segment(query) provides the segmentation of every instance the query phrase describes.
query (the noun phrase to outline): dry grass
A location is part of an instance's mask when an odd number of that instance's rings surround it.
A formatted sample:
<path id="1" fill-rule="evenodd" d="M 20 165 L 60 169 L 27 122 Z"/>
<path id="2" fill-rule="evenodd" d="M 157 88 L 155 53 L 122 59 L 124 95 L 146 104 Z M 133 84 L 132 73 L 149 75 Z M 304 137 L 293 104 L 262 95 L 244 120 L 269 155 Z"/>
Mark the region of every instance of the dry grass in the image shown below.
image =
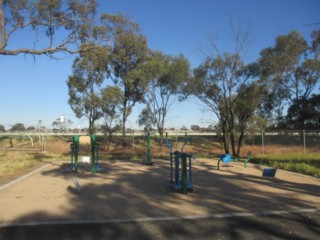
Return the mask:
<path id="1" fill-rule="evenodd" d="M 53 137 L 49 137 L 46 142 L 46 151 L 50 153 L 58 154 L 63 155 L 69 155 L 70 153 L 70 142 L 66 142 L 66 141 L 60 138 Z"/>
<path id="2" fill-rule="evenodd" d="M 270 145 L 266 146 L 263 148 L 260 146 L 254 146 L 248 145 L 250 146 L 245 146 L 242 148 L 242 152 L 247 152 L 248 150 L 252 151 L 257 155 L 278 155 L 297 154 L 308 154 L 319 153 L 320 149 L 318 148 L 306 148 L 304 151 L 304 148 L 300 146 L 296 146 L 292 145 L 293 146 L 274 145 Z"/>
<path id="3" fill-rule="evenodd" d="M 0 148 L 4 148 L 25 149 L 40 149 L 42 148 L 42 144 L 38 137 L 35 138 L 34 136 L 32 139 L 34 141 L 31 141 L 29 137 L 24 135 L 17 135 L 17 136 L 5 138 L 0 139 Z"/>
<path id="4" fill-rule="evenodd" d="M 33 152 L 11 151 L 0 151 L 0 185 L 13 179 L 42 165 L 52 161 L 62 159 L 60 155 L 58 155 L 46 152 Z"/>
<path id="5" fill-rule="evenodd" d="M 2 177 L 5 175 L 11 175 L 20 170 L 32 167 L 38 162 L 34 160 L 34 154 L 17 152 L 10 152 L 6 151 L 8 152 L 0 152 L 0 160 L 1 158 L 0 165 L 0 177 Z"/>
<path id="6" fill-rule="evenodd" d="M 70 142 L 57 137 L 48 137 L 46 141 L 46 152 L 34 152 L 12 151 L 0 151 L 0 184 L 6 182 L 15 177 L 31 170 L 47 162 L 61 160 L 70 161 Z M 270 165 L 270 161 L 294 161 L 305 162 L 312 161 L 317 165 L 320 158 L 320 153 L 319 148 L 314 148 L 305 150 L 300 146 L 294 146 L 270 145 L 265 147 L 264 150 L 261 146 L 247 145 L 242 147 L 241 156 L 246 156 L 248 151 L 253 151 L 253 158 L 256 162 L 263 161 L 267 161 Z M 133 144 L 132 138 L 128 136 L 127 141 L 127 146 L 123 147 L 119 138 L 115 138 L 108 151 L 108 149 L 101 139 L 97 139 L 100 144 L 100 159 L 104 160 L 111 159 L 129 159 L 134 160 L 145 159 L 147 150 L 146 143 L 143 139 L 136 137 Z M 207 158 L 217 157 L 224 153 L 217 139 L 193 136 L 184 148 L 184 152 L 190 152 L 195 153 L 200 157 L 209 157 Z M 151 153 L 154 158 L 160 158 L 169 159 L 169 148 L 164 144 L 161 150 L 159 145 L 159 139 L 155 138 L 151 138 Z M 184 143 L 184 138 L 177 139 L 178 141 L 173 137 L 170 141 L 173 151 L 180 151 Z M 87 141 L 80 150 L 80 155 L 87 155 L 91 153 L 88 150 Z M 0 144 L 3 146 L 9 144 L 8 139 L 1 139 Z"/>

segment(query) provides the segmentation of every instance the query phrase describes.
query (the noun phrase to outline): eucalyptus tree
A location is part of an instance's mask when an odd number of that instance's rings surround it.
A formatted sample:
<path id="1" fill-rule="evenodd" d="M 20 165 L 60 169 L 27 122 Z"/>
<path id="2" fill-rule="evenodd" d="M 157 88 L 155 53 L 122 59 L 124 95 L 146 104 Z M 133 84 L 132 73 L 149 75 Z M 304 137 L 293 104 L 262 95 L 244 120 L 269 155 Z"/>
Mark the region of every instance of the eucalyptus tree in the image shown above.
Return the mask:
<path id="1" fill-rule="evenodd" d="M 212 49 L 211 53 L 206 55 L 203 61 L 193 72 L 193 76 L 185 85 L 185 94 L 194 96 L 198 99 L 216 116 L 219 121 L 218 125 L 221 130 L 223 143 L 225 152 L 234 155 L 239 155 L 243 139 L 247 129 L 249 119 L 252 118 L 260 103 L 263 93 L 261 86 L 255 82 L 258 68 L 256 64 L 245 65 L 243 58 L 248 48 L 248 44 L 250 33 L 250 27 L 245 31 L 241 31 L 240 25 L 237 29 L 233 29 L 235 44 L 235 48 L 234 53 L 221 53 L 217 43 L 213 41 L 209 42 Z"/>
<path id="2" fill-rule="evenodd" d="M 286 127 L 289 128 L 297 129 L 297 128 L 301 127 L 301 123 L 303 123 L 303 128 L 306 129 L 319 129 L 320 127 L 320 94 L 313 94 L 306 100 L 299 100 L 295 102 L 288 108 L 288 112 L 286 118 L 282 124 Z M 302 110 L 301 106 L 303 106 Z M 300 102 L 303 101 L 302 103 Z"/>
<path id="3" fill-rule="evenodd" d="M 54 122 L 53 120 L 52 126 L 58 129 L 63 132 L 66 132 L 68 128 L 73 122 L 69 119 L 63 118 L 65 119 L 61 119 L 61 117 L 57 118 Z M 40 126 L 37 128 L 41 128 L 41 125 L 39 124 Z"/>
<path id="4" fill-rule="evenodd" d="M 140 127 L 143 126 L 144 126 L 145 135 L 148 133 L 146 132 L 153 130 L 153 128 L 156 124 L 156 120 L 154 115 L 151 109 L 150 104 L 147 103 L 146 106 L 141 112 L 138 117 L 138 118 L 137 122 Z"/>
<path id="5" fill-rule="evenodd" d="M 119 87 L 115 86 L 107 86 L 101 90 L 101 97 L 100 108 L 103 121 L 103 126 L 102 124 L 101 128 L 105 136 L 107 144 L 107 148 L 109 151 L 110 143 L 111 143 L 113 134 L 119 130 L 120 130 L 120 121 L 119 121 L 121 113 L 120 110 L 120 106 L 122 101 L 123 95 L 123 93 Z"/>
<path id="6" fill-rule="evenodd" d="M 128 18 L 122 15 L 114 15 L 104 14 L 101 18 L 105 28 L 112 32 L 112 42 L 109 61 L 107 63 L 105 67 L 108 78 L 117 86 L 121 88 L 123 95 L 121 106 L 122 118 L 122 127 L 123 145 L 126 145 L 125 140 L 125 133 L 127 118 L 131 113 L 133 108 L 137 103 L 144 102 L 144 97 L 149 81 L 151 80 L 155 70 L 154 64 L 151 60 L 151 52 L 148 47 L 146 37 L 140 32 L 138 24 L 132 21 Z"/>
<path id="7" fill-rule="evenodd" d="M 13 125 L 9 131 L 13 132 L 16 131 L 22 132 L 26 130 L 26 129 L 23 123 L 17 123 Z"/>
<path id="8" fill-rule="evenodd" d="M 302 112 L 307 105 L 309 99 L 319 85 L 320 79 L 320 30 L 312 32 L 311 37 L 312 41 L 309 45 L 306 40 L 299 32 L 293 31 L 286 35 L 281 35 L 277 37 L 274 46 L 261 50 L 259 62 L 261 69 L 261 82 L 266 86 L 267 96 L 264 106 L 267 113 L 279 113 L 280 117 L 283 112 L 284 107 L 294 105 L 297 112 Z M 299 123 L 297 121 L 295 127 L 304 128 L 305 123 L 302 116 Z"/>
<path id="9" fill-rule="evenodd" d="M 72 67 L 73 73 L 72 75 L 68 77 L 67 83 L 69 94 L 69 98 L 68 102 L 71 108 L 75 114 L 78 118 L 85 117 L 88 119 L 89 125 L 89 132 L 92 133 L 95 131 L 95 122 L 102 117 L 102 114 L 100 106 L 101 100 L 101 85 L 103 84 L 105 77 L 105 64 L 109 55 L 107 54 L 108 48 L 100 46 L 96 46 L 90 51 L 85 51 L 81 52 L 79 56 L 75 59 Z"/>
<path id="10" fill-rule="evenodd" d="M 244 135 L 247 129 L 247 121 L 253 116 L 255 111 L 258 107 L 263 95 L 261 87 L 253 81 L 253 77 L 249 71 L 243 71 L 250 67 L 245 65 L 238 54 L 226 54 L 215 57 L 208 57 L 199 67 L 194 70 L 194 77 L 188 82 L 186 90 L 187 94 L 194 95 L 214 113 L 218 119 L 220 124 L 225 152 L 232 152 L 233 155 L 239 155 Z"/>
<path id="11" fill-rule="evenodd" d="M 57 52 L 77 53 L 79 49 L 78 47 L 88 35 L 89 30 L 93 25 L 97 4 L 95 0 L 34 0 L 0 0 L 0 55 L 13 55 L 24 54 L 41 55 L 39 54 L 51 55 Z M 17 48 L 10 48 L 9 41 L 14 38 L 16 33 L 20 32 L 31 33 L 35 36 L 32 44 L 27 41 L 20 41 Z"/>
<path id="12" fill-rule="evenodd" d="M 178 94 L 182 94 L 182 86 L 187 80 L 190 76 L 190 66 L 189 62 L 183 55 L 175 56 L 164 55 L 159 52 L 154 52 L 153 57 L 158 67 L 153 79 L 149 84 L 148 90 L 145 95 L 147 103 L 147 107 L 143 110 L 146 111 L 149 109 L 149 116 L 151 121 L 156 125 L 158 132 L 160 136 L 160 147 L 162 148 L 163 139 L 164 133 L 165 121 L 169 111 L 171 107 L 178 98 Z"/>

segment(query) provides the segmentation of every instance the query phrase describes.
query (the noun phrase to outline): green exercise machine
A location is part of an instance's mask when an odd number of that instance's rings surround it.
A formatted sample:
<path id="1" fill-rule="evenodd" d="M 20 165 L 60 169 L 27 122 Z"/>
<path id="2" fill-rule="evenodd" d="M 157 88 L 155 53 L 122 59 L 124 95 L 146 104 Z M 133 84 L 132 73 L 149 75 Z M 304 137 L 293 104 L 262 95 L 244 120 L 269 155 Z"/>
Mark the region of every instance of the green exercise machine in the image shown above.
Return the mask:
<path id="1" fill-rule="evenodd" d="M 91 158 L 91 171 L 92 173 L 104 171 L 105 169 L 100 166 L 99 163 L 99 145 L 96 140 L 96 136 L 97 135 L 93 134 L 90 136 Z M 77 135 L 75 135 L 71 144 L 70 145 L 71 155 L 71 159 L 70 170 L 77 173 L 78 172 L 79 164 L 79 155 L 80 137 Z"/>

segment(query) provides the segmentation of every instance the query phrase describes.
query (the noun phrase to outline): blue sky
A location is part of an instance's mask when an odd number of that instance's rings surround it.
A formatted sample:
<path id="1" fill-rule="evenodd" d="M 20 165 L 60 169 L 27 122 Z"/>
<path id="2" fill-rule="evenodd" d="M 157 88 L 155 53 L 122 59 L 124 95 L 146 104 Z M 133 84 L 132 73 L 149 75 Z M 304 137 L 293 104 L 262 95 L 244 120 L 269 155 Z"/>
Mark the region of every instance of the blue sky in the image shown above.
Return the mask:
<path id="1" fill-rule="evenodd" d="M 230 18 L 234 23 L 241 18 L 244 28 L 250 22 L 252 26 L 251 46 L 245 59 L 248 63 L 257 59 L 261 50 L 274 44 L 275 38 L 279 35 L 288 33 L 293 30 L 299 31 L 308 39 L 312 31 L 320 27 L 310 24 L 320 21 L 320 0 L 183 0 L 100 0 L 98 12 L 115 13 L 121 12 L 127 14 L 140 24 L 142 33 L 146 35 L 150 48 L 174 55 L 183 54 L 190 62 L 192 67 L 198 66 L 202 59 L 201 48 L 205 49 L 208 45 L 207 35 L 218 36 L 218 45 L 221 52 L 232 52 L 235 46 L 230 29 Z M 74 55 L 58 60 L 53 60 L 43 56 L 32 57 L 23 55 L 15 56 L 0 56 L 0 80 L 1 84 L 0 91 L 0 123 L 8 129 L 13 124 L 22 122 L 27 126 L 36 125 L 40 119 L 45 126 L 50 126 L 54 120 L 63 114 L 74 122 L 74 127 L 85 127 L 87 122 L 85 119 L 77 119 L 68 105 L 68 92 L 65 79 L 72 73 L 71 68 Z M 180 128 L 183 124 L 188 127 L 192 125 L 208 126 L 209 122 L 215 119 L 214 115 L 203 111 L 203 108 L 194 100 L 173 105 L 167 121 L 166 127 Z M 32 44 L 34 36 L 28 31 L 15 34 L 9 43 L 9 48 L 20 47 L 27 43 Z M 137 117 L 143 106 L 137 105 L 129 120 L 127 127 L 137 128 L 136 122 Z"/>

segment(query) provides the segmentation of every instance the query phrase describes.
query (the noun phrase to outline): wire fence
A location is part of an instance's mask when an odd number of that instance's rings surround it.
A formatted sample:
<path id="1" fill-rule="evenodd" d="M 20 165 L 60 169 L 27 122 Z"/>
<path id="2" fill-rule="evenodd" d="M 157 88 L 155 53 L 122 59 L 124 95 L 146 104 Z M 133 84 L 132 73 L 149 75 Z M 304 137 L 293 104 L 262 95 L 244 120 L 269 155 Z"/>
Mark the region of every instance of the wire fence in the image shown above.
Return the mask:
<path id="1" fill-rule="evenodd" d="M 247 133 L 243 142 L 242 153 L 253 150 L 255 154 L 260 154 L 265 155 L 279 153 L 307 153 L 320 151 L 320 130 L 270 130 L 266 131 L 260 131 Z M 50 151 L 54 151 L 67 154 L 70 150 L 69 146 L 73 136 L 79 134 L 74 132 L 64 133 L 57 133 L 48 131 L 44 132 L 21 132 L 19 133 L 5 132 L 0 133 L 0 150 L 17 150 Z M 221 154 L 224 152 L 221 135 L 216 132 L 204 133 L 205 132 L 179 131 L 168 132 L 168 142 L 172 147 L 173 151 L 184 151 L 195 152 L 201 155 Z M 143 131 L 137 130 L 126 133 L 126 144 L 123 144 L 123 140 L 120 133 L 113 136 L 109 145 L 106 137 L 101 133 L 97 133 L 97 137 L 100 144 L 100 148 L 102 152 L 113 154 L 120 152 L 135 155 L 143 154 L 146 149 L 146 136 Z M 169 152 L 166 144 L 165 135 L 161 142 L 159 133 L 151 133 L 151 149 L 154 155 L 165 155 Z M 86 135 L 84 132 L 80 135 Z"/>
<path id="2" fill-rule="evenodd" d="M 267 154 L 266 149 L 272 147 L 275 149 L 287 148 L 291 151 L 298 152 L 302 152 L 306 153 L 311 151 L 314 152 L 320 150 L 320 130 L 272 130 L 274 131 L 268 130 L 270 131 L 266 131 L 256 132 L 251 134 L 247 134 L 245 144 L 255 146 L 261 146 L 261 154 Z"/>

